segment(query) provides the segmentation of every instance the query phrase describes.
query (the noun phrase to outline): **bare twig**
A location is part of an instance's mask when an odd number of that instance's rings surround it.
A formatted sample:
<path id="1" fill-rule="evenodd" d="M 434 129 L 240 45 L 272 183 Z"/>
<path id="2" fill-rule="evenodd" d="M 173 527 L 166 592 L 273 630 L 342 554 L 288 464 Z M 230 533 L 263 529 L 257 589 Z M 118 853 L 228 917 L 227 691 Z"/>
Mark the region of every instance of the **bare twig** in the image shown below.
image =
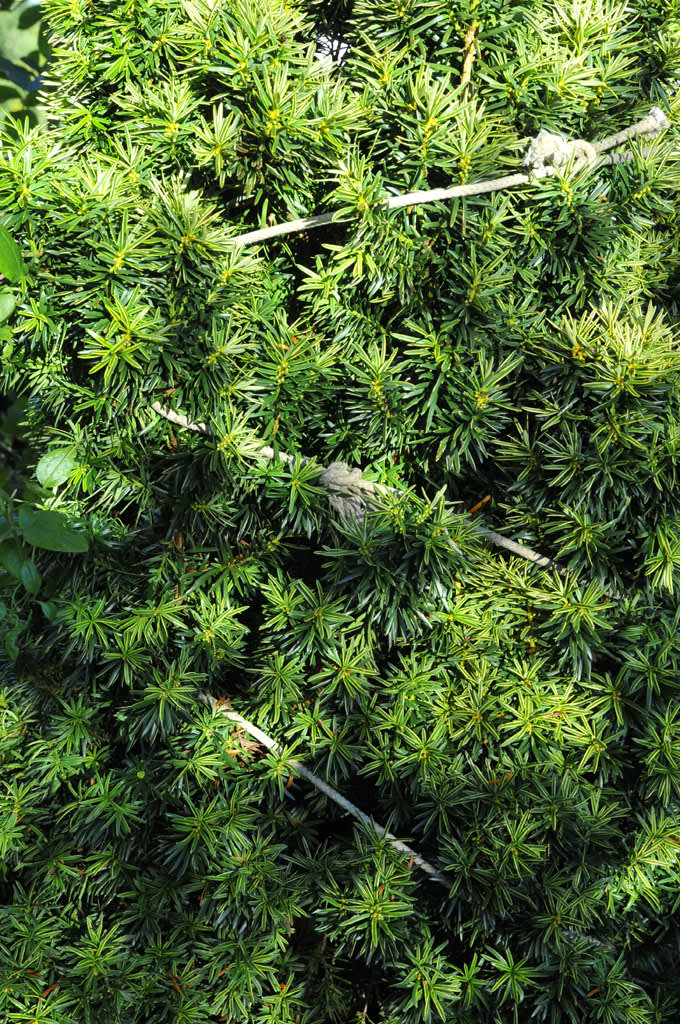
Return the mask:
<path id="1" fill-rule="evenodd" d="M 387 198 L 379 205 L 390 210 L 405 207 L 504 190 L 518 185 L 530 183 L 544 177 L 554 175 L 558 169 L 557 165 L 547 162 L 528 172 L 521 172 L 488 181 L 454 186 L 447 189 L 422 190 Z M 598 142 L 591 144 L 582 140 L 575 140 L 571 147 L 575 155 L 574 170 L 579 170 L 584 164 L 597 162 L 599 166 L 604 166 L 633 160 L 632 152 L 600 157 L 601 153 L 638 135 L 658 133 L 668 127 L 668 119 L 659 108 L 653 107 L 648 116 L 625 130 Z M 241 246 L 256 244 L 278 237 L 309 230 L 329 224 L 350 221 L 350 217 L 328 212 L 248 232 L 231 239 L 231 244 Z"/>
<path id="2" fill-rule="evenodd" d="M 478 31 L 480 27 L 481 22 L 475 22 L 469 27 L 464 40 L 464 59 L 460 84 L 465 87 L 464 93 L 466 99 L 469 91 L 469 84 L 471 80 L 472 67 L 476 52 L 476 48 L 475 43 Z"/>
<path id="3" fill-rule="evenodd" d="M 491 500 L 491 495 L 487 494 L 473 506 L 468 510 L 467 514 L 471 515 L 482 509 L 484 505 Z"/>
<path id="4" fill-rule="evenodd" d="M 185 415 L 166 408 L 158 401 L 151 403 L 151 408 L 159 415 L 174 424 L 189 430 L 199 432 L 205 435 L 210 436 L 212 432 L 209 426 L 205 423 L 192 421 Z"/>
<path id="5" fill-rule="evenodd" d="M 571 159 L 574 171 L 597 161 L 601 165 L 612 165 L 634 159 L 631 152 L 600 155 L 638 135 L 655 135 L 669 126 L 668 118 L 658 107 L 653 107 L 647 117 L 619 133 L 592 144 L 584 140 L 569 141 L 542 131 L 532 142 L 523 161 L 529 170 L 486 182 L 409 193 L 388 198 L 382 205 L 389 209 L 393 209 L 505 189 L 554 174 Z M 351 468 L 340 461 L 325 468 L 321 467 L 320 482 L 327 490 L 330 504 L 343 516 L 360 518 L 380 492 L 396 490 L 363 478 L 360 470 Z M 234 245 L 246 245 L 328 224 L 337 217 L 333 212 L 297 220 L 246 233 L 232 240 Z M 567 571 L 548 557 L 482 526 L 474 526 L 474 530 L 493 543 L 542 567 L 555 568 L 563 576 Z M 212 429 L 205 423 L 192 421 L 184 415 L 165 408 L 157 401 L 150 406 L 160 415 L 176 425 L 210 436 Z M 475 24 L 468 31 L 465 42 L 466 52 L 463 75 L 467 84 L 474 52 L 474 41 L 479 25 Z M 256 452 L 264 458 L 273 458 L 276 452 L 269 446 L 263 445 Z M 279 451 L 279 457 L 285 462 L 291 462 L 295 456 Z"/>
<path id="6" fill-rule="evenodd" d="M 401 494 L 405 492 L 364 478 L 358 468 L 350 468 L 343 462 L 335 462 L 326 468 L 320 466 L 319 483 L 326 488 L 330 505 L 345 518 L 352 516 L 358 519 L 378 498 L 380 491 Z M 480 525 L 474 525 L 472 530 L 484 536 L 492 543 L 543 567 L 556 568 L 563 576 L 567 571 L 548 557 Z M 212 433 L 210 427 L 206 423 L 192 421 L 184 415 L 165 408 L 157 401 L 150 406 L 158 415 L 179 426 L 208 435 Z M 264 445 L 256 453 L 264 458 L 274 458 L 275 452 L 271 447 Z M 279 451 L 279 457 L 286 462 L 293 461 L 294 455 Z"/>
<path id="7" fill-rule="evenodd" d="M 543 568 L 554 568 L 563 576 L 567 574 L 567 569 L 557 563 L 547 556 L 542 555 L 527 546 L 518 543 L 480 525 L 474 525 L 472 529 L 483 536 L 497 546 L 501 547 Z"/>
<path id="8" fill-rule="evenodd" d="M 289 767 L 344 810 L 375 830 L 378 834 L 385 837 L 392 847 L 415 864 L 433 880 L 447 887 L 451 886 L 451 881 L 420 855 L 396 837 L 359 808 L 354 805 L 326 782 L 307 769 L 301 762 L 294 760 L 287 762 Z M 253 724 L 237 713 L 220 704 L 210 695 L 201 692 L 198 697 L 216 713 L 219 712 L 251 735 L 262 745 L 276 753 L 283 754 L 284 750 L 277 742 Z"/>

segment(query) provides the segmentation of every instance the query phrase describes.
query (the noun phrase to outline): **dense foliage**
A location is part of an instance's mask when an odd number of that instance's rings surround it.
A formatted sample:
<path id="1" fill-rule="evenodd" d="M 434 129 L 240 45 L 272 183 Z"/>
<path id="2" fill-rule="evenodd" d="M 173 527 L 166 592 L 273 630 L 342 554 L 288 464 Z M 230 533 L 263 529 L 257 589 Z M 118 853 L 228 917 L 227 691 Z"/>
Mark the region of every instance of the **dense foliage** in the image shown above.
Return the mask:
<path id="1" fill-rule="evenodd" d="M 649 1024 L 680 1015 L 680 816 L 680 480 L 679 223 L 680 5 L 677 0 L 393 0 L 229 0 L 46 0 L 55 58 L 44 126 L 10 124 L 0 142 L 1 227 L 20 244 L 26 269 L 4 262 L 0 306 L 4 399 L 0 594 L 5 656 L 0 685 L 0 1014 L 8 1023 L 273 1024 L 562 1021 Z M 642 118 L 654 103 L 667 111 L 672 127 L 650 142 L 631 142 L 632 162 L 559 174 L 509 192 L 388 212 L 379 203 L 388 194 L 490 178 L 514 169 L 538 128 L 598 140 Z M 319 467 L 339 458 L 406 492 L 358 522 L 337 517 L 318 483 Z M 451 881 L 436 885 L 392 847 L 294 775 L 296 757 L 415 847 Z M 350 212 L 353 221 L 247 249 L 231 242 L 248 229 L 327 209 Z M 477 519 L 560 560 L 563 574 L 489 547 L 465 512 L 490 493 Z M 197 698 L 201 690 L 223 698 L 287 748 L 270 754 Z M 212 437 L 180 429 L 150 410 L 154 400 L 212 426 Z M 263 442 L 317 461 L 265 459 L 256 453 Z"/>

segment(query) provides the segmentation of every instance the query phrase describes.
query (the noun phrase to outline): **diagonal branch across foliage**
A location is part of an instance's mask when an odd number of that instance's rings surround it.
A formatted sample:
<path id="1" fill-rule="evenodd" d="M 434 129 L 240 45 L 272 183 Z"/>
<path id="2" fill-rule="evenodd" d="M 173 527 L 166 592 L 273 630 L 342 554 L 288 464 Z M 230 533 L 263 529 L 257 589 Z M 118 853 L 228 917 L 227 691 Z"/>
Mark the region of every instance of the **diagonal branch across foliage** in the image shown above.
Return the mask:
<path id="1" fill-rule="evenodd" d="M 0 138 L 0 715 L 0 1015 L 3 1020 L 143 1024 L 333 1024 L 591 1022 L 650 1024 L 678 1018 L 678 788 L 680 355 L 677 342 L 679 269 L 678 6 L 665 0 L 346 2 L 44 0 L 55 57 L 45 77 L 44 125 L 6 119 Z M 228 693 L 237 722 L 203 704 Z M 361 515 L 328 514 L 329 490 L 339 511 L 348 493 Z M 317 782 L 296 785 L 296 762 Z"/>

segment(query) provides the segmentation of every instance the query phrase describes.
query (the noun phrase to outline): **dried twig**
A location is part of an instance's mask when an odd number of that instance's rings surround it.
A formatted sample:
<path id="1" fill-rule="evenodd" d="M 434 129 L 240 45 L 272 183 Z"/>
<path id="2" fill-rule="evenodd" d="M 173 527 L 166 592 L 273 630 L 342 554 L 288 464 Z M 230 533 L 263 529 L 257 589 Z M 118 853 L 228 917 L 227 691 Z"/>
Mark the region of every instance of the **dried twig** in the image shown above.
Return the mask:
<path id="1" fill-rule="evenodd" d="M 326 468 L 320 467 L 319 483 L 326 488 L 330 505 L 345 518 L 353 517 L 359 519 L 377 499 L 381 491 L 403 494 L 400 490 L 363 478 L 358 468 L 350 468 L 343 462 L 335 462 Z M 556 568 L 563 576 L 567 571 L 548 557 L 480 525 L 475 525 L 471 528 L 493 543 L 542 567 Z M 192 421 L 184 415 L 165 408 L 157 401 L 150 406 L 157 414 L 177 425 L 210 436 L 211 428 L 205 423 Z M 273 458 L 276 452 L 269 446 L 263 445 L 256 453 L 265 458 Z M 279 457 L 286 462 L 294 461 L 294 455 L 279 451 Z"/>
<path id="2" fill-rule="evenodd" d="M 482 526 L 475 524 L 472 529 L 483 536 L 492 543 L 543 568 L 554 568 L 562 575 L 566 575 L 568 570 L 547 556 L 543 555 L 524 545 L 514 541 Z"/>
<path id="3" fill-rule="evenodd" d="M 468 95 L 473 62 L 476 54 L 476 47 L 475 42 L 481 22 L 475 22 L 469 27 L 464 40 L 464 59 L 460 84 L 465 87 L 464 94 L 466 100 Z"/>
<path id="4" fill-rule="evenodd" d="M 388 198 L 382 205 L 391 209 L 500 190 L 554 174 L 571 160 L 574 170 L 598 160 L 602 165 L 626 162 L 633 158 L 632 152 L 600 155 L 638 135 L 654 135 L 668 127 L 668 118 L 658 107 L 653 107 L 647 117 L 619 133 L 592 144 L 584 140 L 568 140 L 542 130 L 531 143 L 523 162 L 528 171 L 481 183 L 415 192 Z M 381 491 L 396 490 L 364 479 L 360 471 L 341 462 L 336 462 L 321 471 L 319 482 L 326 488 L 331 506 L 344 516 L 360 518 Z M 246 245 L 328 224 L 334 221 L 334 212 L 312 217 L 304 218 L 246 233 L 232 240 L 234 245 Z M 555 568 L 563 576 L 567 571 L 548 557 L 482 526 L 473 526 L 474 530 L 493 543 L 542 567 Z M 165 408 L 157 401 L 150 406 L 160 415 L 179 426 L 208 435 L 212 431 L 206 423 L 192 421 L 184 415 Z M 463 73 L 464 81 L 468 82 L 474 51 L 474 40 L 479 26 L 476 22 L 468 31 L 465 41 L 466 51 Z M 263 445 L 256 452 L 264 458 L 273 458 L 275 453 L 271 446 Z M 280 458 L 285 462 L 291 462 L 295 456 L 279 451 Z"/>
<path id="5" fill-rule="evenodd" d="M 189 430 L 199 432 L 205 435 L 210 436 L 212 432 L 209 426 L 205 423 L 192 421 L 185 415 L 166 408 L 159 402 L 153 402 L 150 407 L 159 415 L 174 424 Z"/>
<path id="6" fill-rule="evenodd" d="M 405 207 L 504 190 L 555 174 L 565 161 L 551 158 L 551 154 L 542 152 L 540 164 L 533 162 L 530 170 L 483 182 L 459 185 L 446 189 L 423 190 L 387 198 L 379 205 L 390 210 Z M 647 117 L 619 133 L 592 144 L 584 140 L 575 140 L 569 144 L 569 152 L 574 154 L 574 171 L 587 164 L 597 162 L 600 167 L 633 160 L 633 154 L 629 152 L 606 156 L 599 156 L 604 152 L 638 135 L 653 135 L 667 128 L 669 123 L 664 113 L 657 107 L 653 107 Z M 309 230 L 329 224 L 345 222 L 352 218 L 332 212 L 299 219 L 248 232 L 231 239 L 233 246 L 245 246 L 267 241 L 273 238 Z M 554 140 L 567 141 L 558 136 L 550 136 Z M 541 133 L 545 139 L 549 133 Z"/>
<path id="7" fill-rule="evenodd" d="M 396 837 L 359 808 L 354 805 L 326 782 L 307 769 L 299 760 L 287 761 L 289 767 L 344 810 L 375 830 L 378 834 L 385 837 L 393 848 L 403 855 L 408 857 L 410 863 L 415 864 L 433 880 L 447 887 L 451 886 L 451 881 L 413 849 Z M 284 750 L 277 742 L 253 724 L 234 711 L 221 704 L 211 695 L 200 693 L 198 698 L 211 707 L 214 713 L 219 712 L 254 737 L 260 744 L 278 754 L 283 754 Z"/>
<path id="8" fill-rule="evenodd" d="M 473 506 L 468 510 L 467 514 L 471 515 L 475 513 L 480 510 L 486 504 L 491 500 L 491 495 L 487 494 Z"/>

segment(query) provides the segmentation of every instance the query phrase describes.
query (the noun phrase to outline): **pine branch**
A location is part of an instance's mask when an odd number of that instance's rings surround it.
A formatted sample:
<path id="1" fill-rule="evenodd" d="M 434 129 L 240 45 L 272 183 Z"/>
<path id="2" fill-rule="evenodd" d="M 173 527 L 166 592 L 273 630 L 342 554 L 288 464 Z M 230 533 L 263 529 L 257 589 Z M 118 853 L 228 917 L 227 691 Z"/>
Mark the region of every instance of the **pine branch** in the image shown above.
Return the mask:
<path id="1" fill-rule="evenodd" d="M 391 846 L 400 853 L 406 856 L 432 879 L 448 888 L 452 883 L 422 856 L 396 837 L 327 783 L 309 770 L 299 760 L 287 761 L 290 768 L 347 812 L 372 828 L 387 839 Z M 242 728 L 266 748 L 280 754 L 284 752 L 282 747 L 273 739 L 253 724 L 237 713 L 220 704 L 213 696 L 201 692 L 198 698 L 211 707 L 213 713 L 218 712 Z"/>

